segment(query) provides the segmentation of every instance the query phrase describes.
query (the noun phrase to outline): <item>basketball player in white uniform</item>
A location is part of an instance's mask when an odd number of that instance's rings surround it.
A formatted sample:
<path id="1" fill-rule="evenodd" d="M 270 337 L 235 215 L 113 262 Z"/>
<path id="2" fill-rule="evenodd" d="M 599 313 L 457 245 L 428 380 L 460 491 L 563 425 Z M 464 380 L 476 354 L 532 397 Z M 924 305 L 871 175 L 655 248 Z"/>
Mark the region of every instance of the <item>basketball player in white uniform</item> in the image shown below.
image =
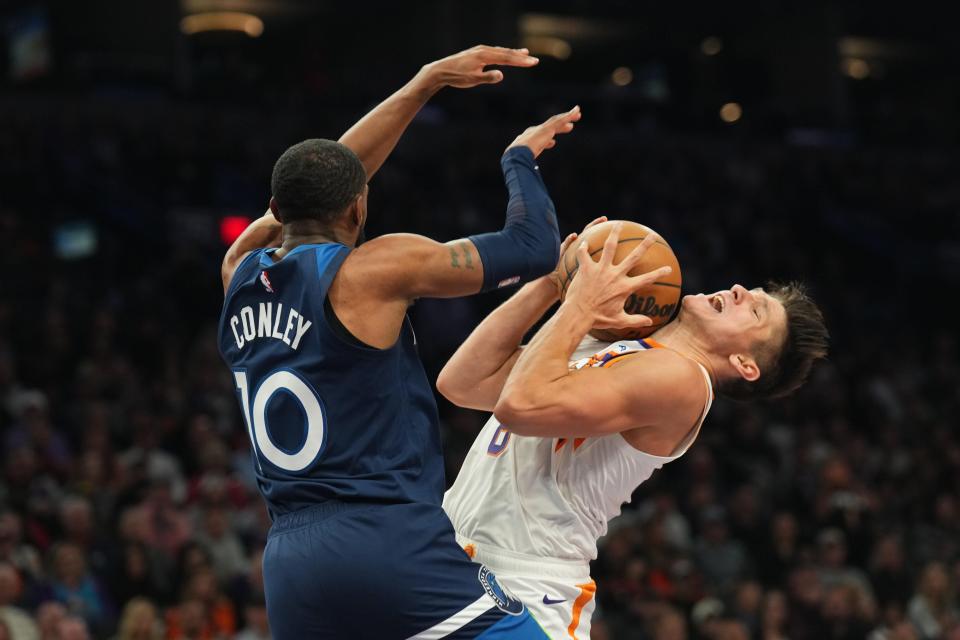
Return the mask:
<path id="1" fill-rule="evenodd" d="M 740 398 L 785 395 L 801 384 L 814 360 L 826 354 L 826 332 L 818 308 L 796 286 L 748 290 L 738 285 L 711 295 L 685 296 L 678 317 L 648 339 L 604 343 L 585 335 L 594 328 L 650 325 L 650 318 L 625 315 L 622 307 L 629 292 L 663 275 L 661 269 L 632 279 L 627 273 L 653 240 L 653 235 L 618 265 L 612 264 L 618 230 L 614 228 L 598 264 L 588 259 L 585 245 L 578 251 L 581 267 L 559 309 L 526 347 L 519 346 L 523 336 L 558 299 L 556 273 L 528 284 L 481 323 L 446 365 L 438 380 L 438 390 L 457 405 L 494 412 L 469 451 L 455 484 L 445 495 L 444 506 L 467 553 L 493 570 L 503 584 L 524 602 L 552 638 L 589 639 L 596 586 L 589 576 L 589 562 L 597 556 L 596 542 L 636 488 L 657 469 L 683 455 L 696 438 L 717 389 Z"/>

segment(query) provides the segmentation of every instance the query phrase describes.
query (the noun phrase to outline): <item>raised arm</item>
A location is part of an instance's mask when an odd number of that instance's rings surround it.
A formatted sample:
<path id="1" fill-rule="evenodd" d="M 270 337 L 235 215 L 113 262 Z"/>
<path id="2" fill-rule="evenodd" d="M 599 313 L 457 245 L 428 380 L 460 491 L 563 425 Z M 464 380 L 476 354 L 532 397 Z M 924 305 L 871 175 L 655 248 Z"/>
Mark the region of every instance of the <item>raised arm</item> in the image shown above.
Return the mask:
<path id="1" fill-rule="evenodd" d="M 339 317 L 355 336 L 373 346 L 391 345 L 395 339 L 410 301 L 420 297 L 458 297 L 534 279 L 553 271 L 559 256 L 559 234 L 555 210 L 535 162 L 541 151 L 554 146 L 556 135 L 570 132 L 580 117 L 580 109 L 576 107 L 524 131 L 508 148 L 501 161 L 509 196 L 505 227 L 500 231 L 442 243 L 414 234 L 389 234 L 364 243 L 349 255 L 331 289 L 331 304 Z"/>
<path id="2" fill-rule="evenodd" d="M 552 273 L 526 284 L 513 296 L 501 305 L 478 325 L 467 339 L 457 350 L 439 374 L 436 389 L 449 400 L 459 406 L 492 412 L 506 380 L 522 350 L 521 341 L 528 331 L 559 298 L 559 266 Z M 561 257 L 569 245 L 576 240 L 579 234 L 571 233 L 562 243 L 560 253 Z M 600 217 L 588 224 L 584 230 L 605 221 L 607 217 Z"/>
<path id="3" fill-rule="evenodd" d="M 233 243 L 226 252 L 221 267 L 221 274 L 224 292 L 228 289 L 230 282 L 237 267 L 248 254 L 255 249 L 280 245 L 282 227 L 268 208 L 264 215 L 249 225 Z"/>
<path id="4" fill-rule="evenodd" d="M 414 117 L 433 95 L 444 87 L 469 88 L 483 84 L 496 84 L 504 78 L 500 70 L 484 70 L 489 66 L 531 67 L 538 63 L 538 59 L 529 55 L 527 49 L 512 49 L 479 45 L 472 48 L 427 64 L 405 85 L 377 106 L 343 134 L 339 141 L 354 151 L 363 163 L 369 181 L 385 161 Z"/>

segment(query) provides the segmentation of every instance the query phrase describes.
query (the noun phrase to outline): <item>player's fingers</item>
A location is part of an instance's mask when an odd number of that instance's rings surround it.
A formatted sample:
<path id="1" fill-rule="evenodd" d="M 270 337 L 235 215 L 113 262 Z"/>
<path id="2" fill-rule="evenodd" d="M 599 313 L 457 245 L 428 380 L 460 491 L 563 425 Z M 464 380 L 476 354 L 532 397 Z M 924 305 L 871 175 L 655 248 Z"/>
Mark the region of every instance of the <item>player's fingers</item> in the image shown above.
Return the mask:
<path id="1" fill-rule="evenodd" d="M 542 126 L 558 126 L 562 123 L 569 122 L 574 122 L 580 119 L 580 110 L 578 105 L 571 109 L 571 110 L 553 115 L 542 123 Z"/>
<path id="2" fill-rule="evenodd" d="M 648 233 L 644 238 L 624 259 L 619 265 L 624 272 L 627 272 L 640 261 L 646 252 L 656 241 L 658 238 L 654 233 Z"/>
<path id="3" fill-rule="evenodd" d="M 654 323 L 653 319 L 648 316 L 640 314 L 630 314 L 623 311 L 616 319 L 618 326 L 622 328 L 636 328 L 649 327 Z"/>
<path id="4" fill-rule="evenodd" d="M 577 238 L 578 234 L 574 232 L 568 235 L 564 240 L 561 245 L 560 252 L 561 257 L 565 251 L 572 243 Z"/>
<path id="5" fill-rule="evenodd" d="M 497 83 L 503 80 L 503 73 L 499 70 L 491 70 L 480 73 L 478 79 L 481 82 L 490 84 Z"/>
<path id="6" fill-rule="evenodd" d="M 600 263 L 604 266 L 612 264 L 616 253 L 619 240 L 619 235 L 623 226 L 623 222 L 617 222 L 612 229 L 605 240 L 601 257 Z"/>
<path id="7" fill-rule="evenodd" d="M 589 244 L 585 241 L 581 241 L 576 250 L 576 254 L 578 265 L 580 270 L 584 269 L 588 262 L 594 262 L 589 251 Z"/>
<path id="8" fill-rule="evenodd" d="M 513 49 L 508 49 L 499 47 L 480 50 L 479 54 L 485 64 L 493 64 L 505 66 L 528 67 L 532 67 L 539 63 L 539 59 L 530 55 L 527 50 Z"/>
<path id="9" fill-rule="evenodd" d="M 605 216 L 600 216 L 589 223 L 585 226 L 583 230 L 584 232 L 594 226 L 603 222 L 607 221 L 608 218 Z"/>
<path id="10" fill-rule="evenodd" d="M 632 291 L 658 281 L 672 273 L 672 267 L 668 266 L 664 266 L 642 274 L 628 278 L 625 287 Z"/>

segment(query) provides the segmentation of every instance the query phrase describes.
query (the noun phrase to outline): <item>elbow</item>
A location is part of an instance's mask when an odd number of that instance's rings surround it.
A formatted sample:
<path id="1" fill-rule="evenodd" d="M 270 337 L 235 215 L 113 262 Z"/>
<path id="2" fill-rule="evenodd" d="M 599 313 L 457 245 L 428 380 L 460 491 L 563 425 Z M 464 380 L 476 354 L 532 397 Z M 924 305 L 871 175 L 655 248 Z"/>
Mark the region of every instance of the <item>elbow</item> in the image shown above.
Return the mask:
<path id="1" fill-rule="evenodd" d="M 458 405 L 461 404 L 457 401 L 460 399 L 457 386 L 455 382 L 455 376 L 450 372 L 448 367 L 444 367 L 441 371 L 437 379 L 436 386 L 438 392 L 445 398 L 451 402 Z"/>
<path id="2" fill-rule="evenodd" d="M 465 383 L 465 379 L 462 375 L 458 375 L 456 369 L 448 366 L 442 370 L 437 379 L 436 384 L 437 392 L 454 405 L 464 408 L 479 409 L 484 409 L 484 406 L 477 406 L 475 390 Z M 489 406 L 485 408 L 489 411 Z"/>
<path id="3" fill-rule="evenodd" d="M 493 411 L 494 416 L 500 424 L 507 426 L 511 431 L 524 436 L 536 434 L 527 429 L 531 406 L 521 395 L 514 391 L 505 391 L 497 401 Z"/>
<path id="4" fill-rule="evenodd" d="M 528 249 L 528 262 L 531 271 L 541 275 L 545 275 L 551 272 L 556 268 L 560 258 L 560 249 L 561 243 L 558 229 L 554 226 L 549 234 L 537 234 Z"/>

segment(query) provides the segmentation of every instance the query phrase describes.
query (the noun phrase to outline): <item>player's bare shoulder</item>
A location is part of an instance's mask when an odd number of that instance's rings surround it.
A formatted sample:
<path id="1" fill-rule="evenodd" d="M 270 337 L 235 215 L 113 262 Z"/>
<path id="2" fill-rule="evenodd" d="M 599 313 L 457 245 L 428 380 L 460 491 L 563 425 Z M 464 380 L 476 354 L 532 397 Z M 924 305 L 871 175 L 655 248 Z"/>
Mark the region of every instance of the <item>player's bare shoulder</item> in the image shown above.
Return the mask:
<path id="1" fill-rule="evenodd" d="M 637 402 L 628 404 L 633 410 L 647 419 L 636 428 L 622 432 L 623 437 L 634 447 L 652 455 L 671 456 L 676 448 L 701 421 L 712 396 L 709 380 L 703 368 L 697 362 L 670 349 L 659 348 L 625 357 L 617 367 L 618 381 L 627 392 L 642 385 L 645 391 L 642 395 L 636 394 Z M 652 415 L 657 417 L 652 421 L 648 418 Z"/>

